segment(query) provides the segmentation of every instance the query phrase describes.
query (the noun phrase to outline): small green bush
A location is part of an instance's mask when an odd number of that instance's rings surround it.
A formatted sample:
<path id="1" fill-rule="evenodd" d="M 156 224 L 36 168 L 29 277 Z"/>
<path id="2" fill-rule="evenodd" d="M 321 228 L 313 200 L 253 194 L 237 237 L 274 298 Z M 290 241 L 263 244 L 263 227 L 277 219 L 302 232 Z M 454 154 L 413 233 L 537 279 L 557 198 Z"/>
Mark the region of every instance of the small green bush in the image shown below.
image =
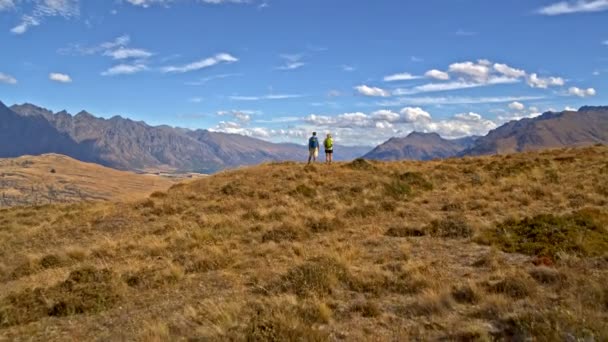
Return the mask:
<path id="1" fill-rule="evenodd" d="M 500 224 L 493 230 L 487 232 L 485 237 L 488 242 L 497 246 L 504 251 L 521 253 L 529 255 L 542 256 L 557 258 L 560 252 L 570 253 L 581 256 L 602 256 L 608 249 L 608 235 L 605 229 L 607 215 L 597 210 L 582 210 L 574 213 L 561 216 L 543 214 L 520 220 L 508 220 Z"/>

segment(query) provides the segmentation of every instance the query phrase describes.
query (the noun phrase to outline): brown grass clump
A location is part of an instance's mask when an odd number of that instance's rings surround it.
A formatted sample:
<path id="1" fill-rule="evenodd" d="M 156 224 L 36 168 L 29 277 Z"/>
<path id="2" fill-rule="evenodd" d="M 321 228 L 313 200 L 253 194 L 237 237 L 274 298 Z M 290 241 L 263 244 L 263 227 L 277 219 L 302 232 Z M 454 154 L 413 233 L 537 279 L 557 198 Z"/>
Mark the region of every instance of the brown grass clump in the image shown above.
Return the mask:
<path id="1" fill-rule="evenodd" d="M 0 327 L 4 327 L 36 321 L 46 316 L 66 316 L 78 314 L 99 312 L 114 306 L 122 297 L 122 286 L 113 272 L 109 270 L 100 270 L 92 268 L 83 268 L 72 272 L 64 282 L 50 288 L 43 288 L 29 289 L 8 295 L 0 303 Z"/>
<path id="2" fill-rule="evenodd" d="M 459 238 L 469 238 L 473 236 L 473 230 L 471 226 L 463 219 L 459 217 L 453 216 L 440 220 L 436 220 L 431 222 L 427 229 L 431 235 L 435 237 L 450 238 L 456 239 Z"/>
<path id="3" fill-rule="evenodd" d="M 452 288 L 451 294 L 454 300 L 459 303 L 476 304 L 482 298 L 480 293 L 476 286 L 471 284 L 464 284 L 466 285 L 457 286 Z"/>
<path id="4" fill-rule="evenodd" d="M 522 273 L 518 273 L 505 276 L 503 279 L 495 282 L 491 282 L 486 285 L 487 289 L 491 292 L 505 295 L 510 297 L 514 299 L 522 299 L 527 297 L 533 294 L 536 288 L 534 282 L 530 281 L 526 274 Z"/>
<path id="5" fill-rule="evenodd" d="M 315 342 L 330 341 L 329 337 L 326 332 L 315 329 L 293 316 L 289 317 L 290 313 L 276 312 L 269 312 L 262 310 L 251 318 L 249 323 L 245 332 L 245 341 L 305 341 Z"/>
<path id="6" fill-rule="evenodd" d="M 274 286 L 282 292 L 291 292 L 300 296 L 306 296 L 315 295 L 320 296 L 329 295 L 341 284 L 349 283 L 350 275 L 347 269 L 343 264 L 332 258 L 328 257 L 314 257 L 303 264 L 290 269 Z"/>
<path id="7" fill-rule="evenodd" d="M 262 242 L 266 242 L 273 241 L 279 243 L 283 241 L 296 241 L 301 239 L 305 237 L 305 232 L 300 227 L 290 224 L 285 224 L 279 227 L 274 228 L 264 233 L 262 237 Z"/>
<path id="8" fill-rule="evenodd" d="M 382 308 L 374 301 L 367 300 L 365 301 L 358 302 L 351 306 L 350 311 L 358 313 L 364 317 L 379 317 L 382 313 Z"/>
<path id="9" fill-rule="evenodd" d="M 529 270 L 529 275 L 533 278 L 538 282 L 542 284 L 555 284 L 563 280 L 564 280 L 565 276 L 556 269 L 544 266 L 540 266 Z"/>
<path id="10" fill-rule="evenodd" d="M 416 228 L 400 225 L 395 225 L 397 226 L 390 227 L 385 233 L 386 236 L 395 237 L 419 237 L 424 236 L 428 233 L 424 229 Z"/>

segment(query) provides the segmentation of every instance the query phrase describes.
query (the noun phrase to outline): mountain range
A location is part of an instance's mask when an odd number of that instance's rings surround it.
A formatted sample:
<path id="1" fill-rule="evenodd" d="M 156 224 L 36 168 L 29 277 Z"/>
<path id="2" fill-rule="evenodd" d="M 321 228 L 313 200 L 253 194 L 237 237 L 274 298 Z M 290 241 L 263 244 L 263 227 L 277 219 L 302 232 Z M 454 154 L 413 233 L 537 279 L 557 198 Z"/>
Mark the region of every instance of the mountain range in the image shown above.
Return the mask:
<path id="1" fill-rule="evenodd" d="M 441 158 L 446 158 L 454 156 L 473 145 L 477 137 L 468 137 L 451 140 L 442 138 L 438 133 L 429 133 L 413 132 L 405 137 L 394 137 L 382 144 L 378 146 L 364 156 L 365 159 L 386 160 L 400 160 L 404 159 L 415 160 L 429 160 Z"/>
<path id="2" fill-rule="evenodd" d="M 534 118 L 527 118 L 509 122 L 489 132 L 485 137 L 469 137 L 453 140 L 445 139 L 434 133 L 424 133 L 414 132 L 403 138 L 392 138 L 377 147 L 363 157 L 367 159 L 386 160 L 398 160 L 402 159 L 419 160 L 427 160 L 460 156 L 471 156 L 512 153 L 553 148 L 583 146 L 597 144 L 608 144 L 608 106 L 597 107 L 585 106 L 576 111 L 548 112 Z"/>
<path id="3" fill-rule="evenodd" d="M 0 101 L 0 158 L 51 153 L 63 154 L 82 161 L 95 163 L 122 170 L 143 171 L 166 171 L 212 173 L 223 169 L 271 161 L 306 160 L 307 148 L 303 145 L 284 143 L 273 143 L 241 135 L 216 132 L 201 129 L 195 130 L 165 126 L 151 126 L 143 122 L 115 116 L 109 119 L 99 118 L 88 112 L 82 111 L 75 115 L 62 111 L 55 113 L 32 104 L 13 105 L 9 109 Z M 461 156 L 501 154 L 560 147 L 608 144 L 608 107 L 595 107 L 585 106 L 576 111 L 548 112 L 536 117 L 509 122 L 491 131 L 484 137 L 468 137 L 452 140 L 443 138 L 436 133 L 411 132 L 407 137 L 394 137 L 370 151 L 370 147 L 336 146 L 336 160 L 349 160 L 360 157 L 381 160 L 428 160 Z"/>
<path id="4" fill-rule="evenodd" d="M 0 101 L 0 157 L 17 157 L 23 155 L 38 155 L 46 153 L 54 153 L 63 154 L 82 161 L 91 162 L 122 170 L 164 170 L 209 173 L 228 168 L 244 165 L 252 165 L 267 161 L 306 160 L 307 150 L 304 145 L 290 144 L 278 144 L 240 135 L 215 132 L 204 130 L 191 130 L 166 126 L 151 126 L 144 123 L 117 116 L 107 119 L 99 118 L 83 110 L 74 116 L 64 111 L 54 113 L 46 109 L 30 104 L 15 105 L 8 108 Z M 365 147 L 338 147 L 341 152 L 338 159 L 347 160 L 360 156 L 370 149 Z"/>

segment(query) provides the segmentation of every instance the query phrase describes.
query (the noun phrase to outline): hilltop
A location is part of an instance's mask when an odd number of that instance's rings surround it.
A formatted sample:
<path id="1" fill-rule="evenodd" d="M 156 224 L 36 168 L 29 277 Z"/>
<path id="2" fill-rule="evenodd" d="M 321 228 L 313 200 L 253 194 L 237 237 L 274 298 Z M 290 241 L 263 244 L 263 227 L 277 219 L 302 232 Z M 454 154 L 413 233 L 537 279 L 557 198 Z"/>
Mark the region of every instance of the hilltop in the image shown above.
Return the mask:
<path id="1" fill-rule="evenodd" d="M 171 179 L 154 175 L 146 175 L 120 171 L 104 167 L 94 164 L 81 162 L 66 156 L 54 154 L 48 154 L 39 156 L 28 156 L 0 159 L 0 207 L 20 205 L 38 205 L 56 203 L 102 200 L 131 200 L 145 197 L 154 192 L 168 189 L 176 181 Z"/>
<path id="2" fill-rule="evenodd" d="M 608 147 L 593 147 L 424 162 L 369 162 L 361 160 L 329 166 L 274 163 L 220 173 L 152 194 L 149 198 L 129 203 L 93 203 L 0 209 L 0 339 L 15 340 L 250 340 L 273 341 L 296 340 L 322 341 L 335 340 L 526 340 L 606 340 L 608 315 Z"/>

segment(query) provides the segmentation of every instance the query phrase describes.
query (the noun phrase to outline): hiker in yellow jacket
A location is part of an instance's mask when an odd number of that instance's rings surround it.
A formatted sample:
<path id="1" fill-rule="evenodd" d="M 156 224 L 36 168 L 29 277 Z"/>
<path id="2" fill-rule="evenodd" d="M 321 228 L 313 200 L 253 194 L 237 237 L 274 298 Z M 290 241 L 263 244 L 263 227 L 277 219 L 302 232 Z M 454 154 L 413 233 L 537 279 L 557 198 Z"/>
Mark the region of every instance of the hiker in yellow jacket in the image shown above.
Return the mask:
<path id="1" fill-rule="evenodd" d="M 333 140 L 331 134 L 327 134 L 327 136 L 325 140 L 324 141 L 325 154 L 326 158 L 326 162 L 327 164 L 331 164 L 333 160 Z"/>

